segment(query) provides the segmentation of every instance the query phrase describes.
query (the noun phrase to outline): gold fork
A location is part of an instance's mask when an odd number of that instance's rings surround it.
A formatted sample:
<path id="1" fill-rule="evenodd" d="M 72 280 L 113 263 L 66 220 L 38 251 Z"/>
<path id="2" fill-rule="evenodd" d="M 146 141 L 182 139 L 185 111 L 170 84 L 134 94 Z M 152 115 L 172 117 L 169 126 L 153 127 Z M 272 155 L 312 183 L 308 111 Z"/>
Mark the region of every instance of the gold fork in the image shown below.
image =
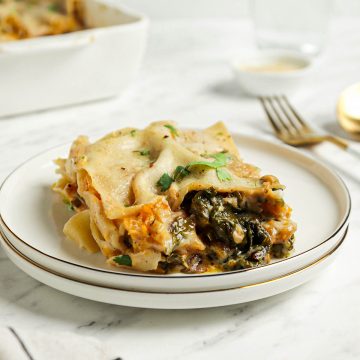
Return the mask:
<path id="1" fill-rule="evenodd" d="M 310 127 L 289 102 L 285 95 L 280 96 L 263 96 L 259 98 L 264 110 L 277 137 L 287 144 L 298 147 L 303 147 L 315 145 L 326 141 L 334 144 L 345 150 L 355 156 L 360 157 L 360 151 L 354 148 L 349 142 L 342 138 L 328 134 L 321 134 L 315 131 Z"/>

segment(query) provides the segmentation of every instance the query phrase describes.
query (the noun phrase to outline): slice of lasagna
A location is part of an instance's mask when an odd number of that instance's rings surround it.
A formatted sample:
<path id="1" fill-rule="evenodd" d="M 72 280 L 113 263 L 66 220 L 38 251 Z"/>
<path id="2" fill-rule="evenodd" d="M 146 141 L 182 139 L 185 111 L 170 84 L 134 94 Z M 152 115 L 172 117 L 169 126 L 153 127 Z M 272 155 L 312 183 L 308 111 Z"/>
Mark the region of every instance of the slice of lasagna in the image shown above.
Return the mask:
<path id="1" fill-rule="evenodd" d="M 143 130 L 128 128 L 111 133 L 93 144 L 83 135 L 73 142 L 68 159 L 56 160 L 61 177 L 53 187 L 76 214 L 64 226 L 65 235 L 90 251 L 101 250 L 111 265 L 130 268 L 141 271 L 201 273 L 215 271 L 227 271 L 252 267 L 267 263 L 273 258 L 286 257 L 292 249 L 296 225 L 290 218 L 291 210 L 282 197 L 284 187 L 275 176 L 261 176 L 259 168 L 243 162 L 231 137 L 223 123 L 218 123 L 203 131 L 180 131 L 173 122 L 155 122 Z"/>
<path id="2" fill-rule="evenodd" d="M 85 25 L 82 18 L 81 0 L 0 0 L 0 42 L 14 40 L 18 40 L 48 35 L 53 35 L 76 31 L 84 28 Z"/>

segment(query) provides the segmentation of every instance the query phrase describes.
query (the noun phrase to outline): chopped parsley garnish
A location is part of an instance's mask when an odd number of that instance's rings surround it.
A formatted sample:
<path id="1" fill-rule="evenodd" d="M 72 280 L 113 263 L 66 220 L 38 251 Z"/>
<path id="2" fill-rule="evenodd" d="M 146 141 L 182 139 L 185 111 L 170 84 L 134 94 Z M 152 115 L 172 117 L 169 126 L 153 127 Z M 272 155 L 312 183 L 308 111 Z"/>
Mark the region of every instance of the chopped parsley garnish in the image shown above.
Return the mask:
<path id="1" fill-rule="evenodd" d="M 183 180 L 186 176 L 190 174 L 190 172 L 186 167 L 182 166 L 177 166 L 174 172 L 174 174 L 173 176 L 175 181 L 179 181 Z"/>
<path id="2" fill-rule="evenodd" d="M 224 181 L 229 181 L 233 178 L 231 178 L 231 174 L 226 170 L 221 168 L 217 168 L 216 171 L 217 176 L 219 180 L 223 182 Z"/>
<path id="3" fill-rule="evenodd" d="M 134 129 L 130 131 L 130 135 L 133 137 L 135 137 L 137 131 L 138 130 Z"/>
<path id="4" fill-rule="evenodd" d="M 131 266 L 132 266 L 132 261 L 130 256 L 128 255 L 120 255 L 113 258 L 113 261 L 120 265 Z"/>
<path id="5" fill-rule="evenodd" d="M 221 153 L 218 153 L 206 155 L 207 158 L 212 158 L 215 160 L 211 162 L 209 161 L 197 161 L 191 162 L 186 166 L 186 170 L 194 166 L 203 166 L 211 168 L 216 170 L 216 172 L 217 176 L 220 181 L 227 181 L 231 180 L 231 174 L 226 170 L 221 168 L 226 166 L 232 157 L 227 153 L 223 152 L 219 152 Z"/>
<path id="6" fill-rule="evenodd" d="M 70 201 L 67 199 L 63 199 L 64 205 L 65 203 L 67 207 L 70 211 L 74 211 L 75 210 L 74 206 L 71 201 Z"/>
<path id="7" fill-rule="evenodd" d="M 160 178 L 157 183 L 157 186 L 160 187 L 161 191 L 163 192 L 169 189 L 174 180 L 168 173 L 164 173 Z"/>
<path id="8" fill-rule="evenodd" d="M 169 129 L 172 136 L 174 138 L 179 136 L 177 129 L 173 126 L 169 124 L 167 125 L 165 125 L 163 126 Z"/>
<path id="9" fill-rule="evenodd" d="M 61 10 L 58 4 L 54 3 L 53 3 L 48 6 L 48 10 L 52 12 L 60 12 Z"/>
<path id="10" fill-rule="evenodd" d="M 137 153 L 138 153 L 142 156 L 149 156 L 150 154 L 150 150 L 144 149 L 142 150 L 136 150 L 132 152 Z"/>
<path id="11" fill-rule="evenodd" d="M 207 158 L 212 158 L 215 160 L 211 162 L 209 161 L 198 161 L 190 162 L 187 166 L 187 168 L 194 166 L 204 166 L 209 167 L 215 169 L 226 166 L 230 160 L 231 158 L 229 154 L 222 152 L 219 153 L 206 155 Z"/>
<path id="12" fill-rule="evenodd" d="M 177 166 L 174 172 L 172 178 L 168 173 L 164 173 L 157 182 L 157 186 L 160 187 L 162 192 L 168 190 L 173 182 L 176 181 L 180 182 L 187 176 L 191 173 L 191 168 L 197 166 L 201 166 L 210 168 L 216 170 L 216 174 L 218 178 L 221 182 L 226 181 L 230 181 L 232 178 L 230 173 L 224 168 L 228 163 L 232 157 L 228 153 L 222 152 L 218 153 L 206 155 L 207 158 L 213 158 L 215 161 L 197 161 L 191 162 L 185 166 Z"/>

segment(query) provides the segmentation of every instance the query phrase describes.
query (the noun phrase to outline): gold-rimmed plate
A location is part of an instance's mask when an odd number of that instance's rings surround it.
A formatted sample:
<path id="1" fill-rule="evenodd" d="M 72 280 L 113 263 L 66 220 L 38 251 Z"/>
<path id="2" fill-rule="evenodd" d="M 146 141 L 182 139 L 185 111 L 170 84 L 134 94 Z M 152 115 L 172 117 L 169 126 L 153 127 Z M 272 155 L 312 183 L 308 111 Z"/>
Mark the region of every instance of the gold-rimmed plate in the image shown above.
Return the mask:
<path id="1" fill-rule="evenodd" d="M 257 138 L 232 134 L 245 160 L 259 166 L 266 173 L 274 173 L 286 186 L 286 200 L 294 209 L 294 218 L 298 225 L 296 237 L 295 250 L 291 257 L 265 266 L 224 273 L 193 275 L 176 274 L 168 275 L 143 274 L 109 267 L 101 254 L 90 255 L 79 249 L 62 235 L 62 228 L 69 214 L 58 197 L 50 191 L 50 186 L 56 179 L 52 160 L 60 156 L 66 156 L 68 145 L 51 149 L 29 160 L 14 171 L 5 181 L 0 192 L 0 227 L 10 242 L 26 256 L 37 263 L 56 272 L 85 281 L 91 280 L 94 284 L 131 290 L 154 292 L 181 292 L 206 291 L 233 288 L 270 280 L 297 270 L 319 259 L 337 244 L 344 234 L 350 213 L 350 197 L 345 185 L 333 171 L 321 163 L 294 149 Z"/>
<path id="2" fill-rule="evenodd" d="M 181 309 L 204 308 L 231 305 L 257 300 L 279 294 L 301 285 L 314 277 L 334 260 L 347 234 L 347 228 L 339 242 L 329 251 L 317 260 L 293 272 L 265 281 L 229 289 L 195 292 L 181 292 L 175 293 L 138 291 L 121 289 L 95 284 L 90 281 L 80 281 L 47 268 L 28 258 L 12 245 L 10 241 L 4 236 L 0 234 L 0 242 L 10 260 L 17 266 L 32 277 L 49 286 L 67 293 L 84 298 L 101 302 L 133 307 L 164 309 Z"/>

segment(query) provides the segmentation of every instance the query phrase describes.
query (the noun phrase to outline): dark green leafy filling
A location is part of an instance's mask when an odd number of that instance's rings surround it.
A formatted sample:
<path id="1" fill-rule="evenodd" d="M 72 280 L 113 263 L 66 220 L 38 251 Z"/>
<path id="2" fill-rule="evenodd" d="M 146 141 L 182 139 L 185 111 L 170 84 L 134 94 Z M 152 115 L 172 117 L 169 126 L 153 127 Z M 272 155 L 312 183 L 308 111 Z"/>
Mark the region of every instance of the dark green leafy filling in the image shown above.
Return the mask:
<path id="1" fill-rule="evenodd" d="M 291 238 L 283 243 L 279 244 L 273 244 L 271 248 L 271 256 L 277 258 L 281 258 L 288 257 L 290 252 L 293 250 L 294 246 L 294 234 Z"/>
<path id="2" fill-rule="evenodd" d="M 241 201 L 241 193 L 234 193 L 226 195 L 220 194 L 213 190 L 204 190 L 196 192 L 189 193 L 183 202 L 182 207 L 201 239 L 206 244 L 206 251 L 198 254 L 180 255 L 173 253 L 162 266 L 165 271 L 174 268 L 181 271 L 190 272 L 199 272 L 210 264 L 227 271 L 253 267 L 266 263 L 270 256 L 281 258 L 288 256 L 293 247 L 293 238 L 282 244 L 271 244 L 271 237 L 261 223 L 262 219 L 260 215 L 240 207 Z M 172 226 L 172 232 L 177 245 L 181 240 L 182 235 L 189 225 L 184 222 L 175 221 Z"/>
<path id="3" fill-rule="evenodd" d="M 180 216 L 179 217 L 175 219 L 171 226 L 171 231 L 174 242 L 175 247 L 185 238 L 187 234 L 195 229 L 195 225 L 193 217 L 184 218 Z"/>

